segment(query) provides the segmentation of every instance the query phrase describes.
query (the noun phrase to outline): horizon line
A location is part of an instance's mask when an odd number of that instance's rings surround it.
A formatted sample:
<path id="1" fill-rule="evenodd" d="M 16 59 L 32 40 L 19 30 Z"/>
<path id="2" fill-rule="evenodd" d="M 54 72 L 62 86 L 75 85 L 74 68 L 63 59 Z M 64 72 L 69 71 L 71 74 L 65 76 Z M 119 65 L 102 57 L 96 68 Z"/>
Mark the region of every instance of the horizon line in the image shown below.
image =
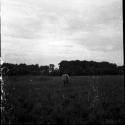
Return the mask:
<path id="1" fill-rule="evenodd" d="M 6 63 L 13 64 L 17 64 L 17 65 L 21 64 L 32 65 L 37 65 L 38 64 L 40 66 L 49 66 L 50 64 L 54 64 L 55 68 L 57 65 L 59 67 L 59 63 L 63 61 L 69 61 L 67 62 L 74 61 L 86 61 L 91 62 L 91 61 L 99 63 L 103 62 L 112 63 L 110 64 L 115 64 L 117 66 L 124 66 L 124 64 L 119 65 L 116 63 L 108 61 L 101 61 L 87 60 L 63 60 L 61 61 L 56 65 L 57 64 L 51 63 L 43 65 L 37 63 L 33 64 L 35 63 L 29 64 L 24 62 L 16 63 L 8 62 L 4 61 L 3 64 Z M 1 65 L 2 65 L 2 64 L 1 63 Z"/>

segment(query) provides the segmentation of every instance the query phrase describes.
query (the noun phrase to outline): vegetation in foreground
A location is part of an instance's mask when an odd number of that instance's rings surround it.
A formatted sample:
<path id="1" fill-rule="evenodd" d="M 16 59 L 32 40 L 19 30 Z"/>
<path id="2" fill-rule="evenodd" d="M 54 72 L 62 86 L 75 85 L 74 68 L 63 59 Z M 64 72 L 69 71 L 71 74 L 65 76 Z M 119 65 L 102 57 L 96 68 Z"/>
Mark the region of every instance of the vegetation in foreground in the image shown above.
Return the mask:
<path id="1" fill-rule="evenodd" d="M 4 82 L 5 84 L 4 88 L 6 93 L 6 98 L 5 111 L 2 115 L 2 124 L 22 125 L 31 124 L 40 124 L 38 125 L 47 124 L 88 124 L 92 123 L 101 124 L 119 124 L 117 123 L 124 124 L 124 118 L 125 114 L 124 109 L 124 76 L 95 76 L 93 79 L 89 76 L 83 77 L 85 76 L 75 76 L 71 77 L 71 84 L 64 87 L 60 77 L 40 76 L 12 76 L 8 78 L 4 78 Z M 98 88 L 98 93 L 99 97 L 94 106 L 94 108 L 91 108 L 91 102 L 93 101 L 88 102 L 88 92 L 90 88 L 90 84 L 93 82 Z"/>

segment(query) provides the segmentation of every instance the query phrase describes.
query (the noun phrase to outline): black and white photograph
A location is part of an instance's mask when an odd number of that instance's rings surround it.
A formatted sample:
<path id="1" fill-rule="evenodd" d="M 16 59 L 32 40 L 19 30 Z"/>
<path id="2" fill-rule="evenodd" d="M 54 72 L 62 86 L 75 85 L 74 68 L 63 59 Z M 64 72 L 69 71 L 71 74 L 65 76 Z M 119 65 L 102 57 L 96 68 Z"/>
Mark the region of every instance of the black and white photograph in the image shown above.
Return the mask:
<path id="1" fill-rule="evenodd" d="M 65 125 L 69 124 L 71 125 L 106 124 L 124 124 L 125 115 L 124 100 L 124 63 L 123 30 L 123 0 L 1 0 L 0 3 L 0 52 L 0 72 L 1 94 L 1 125 L 8 125 Z"/>

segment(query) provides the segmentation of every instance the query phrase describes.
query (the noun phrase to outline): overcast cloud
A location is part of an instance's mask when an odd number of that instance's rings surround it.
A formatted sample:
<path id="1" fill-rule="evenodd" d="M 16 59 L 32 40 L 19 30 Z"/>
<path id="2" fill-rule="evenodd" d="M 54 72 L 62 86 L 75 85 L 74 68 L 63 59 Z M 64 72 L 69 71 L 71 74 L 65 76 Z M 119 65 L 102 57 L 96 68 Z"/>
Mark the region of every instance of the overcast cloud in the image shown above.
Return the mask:
<path id="1" fill-rule="evenodd" d="M 123 65 L 123 33 L 122 26 L 123 28 L 122 13 L 122 0 L 37 0 L 2 0 L 1 11 L 1 25 L 2 23 L 1 32 L 2 52 L 2 56 L 4 57 L 6 62 L 17 63 L 22 63 L 33 64 L 37 63 L 41 65 L 47 65 L 53 62 L 56 66 L 61 60 L 77 60 L 75 59 L 84 60 L 107 61 L 115 63 L 119 65 Z"/>

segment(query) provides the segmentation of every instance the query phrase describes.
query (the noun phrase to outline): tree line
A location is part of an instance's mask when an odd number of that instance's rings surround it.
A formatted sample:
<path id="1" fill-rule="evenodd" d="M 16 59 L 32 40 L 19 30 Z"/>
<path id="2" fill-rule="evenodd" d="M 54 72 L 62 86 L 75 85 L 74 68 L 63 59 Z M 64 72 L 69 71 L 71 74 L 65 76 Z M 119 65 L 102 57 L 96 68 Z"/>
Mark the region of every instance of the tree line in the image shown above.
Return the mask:
<path id="1" fill-rule="evenodd" d="M 50 75 L 54 76 L 57 75 L 61 75 L 65 73 L 69 74 L 70 75 L 103 75 L 113 75 L 124 74 L 124 66 L 118 66 L 115 64 L 107 62 L 103 62 L 87 61 L 73 60 L 75 61 L 61 61 L 59 64 L 59 68 L 54 68 L 54 64 L 52 64 L 44 66 L 39 66 L 38 64 L 32 65 L 23 64 L 19 64 L 3 63 L 4 64 L 0 67 L 5 67 L 5 71 L 4 74 L 7 75 L 13 76 L 14 75 Z M 7 73 L 7 69 L 9 69 L 8 71 Z"/>
<path id="2" fill-rule="evenodd" d="M 106 75 L 110 74 L 108 75 L 123 74 L 124 72 L 124 66 L 118 66 L 115 64 L 107 62 L 102 62 L 88 61 L 84 61 L 76 60 L 74 61 L 61 61 L 59 64 L 59 68 L 61 73 L 69 73 L 71 75 Z"/>

